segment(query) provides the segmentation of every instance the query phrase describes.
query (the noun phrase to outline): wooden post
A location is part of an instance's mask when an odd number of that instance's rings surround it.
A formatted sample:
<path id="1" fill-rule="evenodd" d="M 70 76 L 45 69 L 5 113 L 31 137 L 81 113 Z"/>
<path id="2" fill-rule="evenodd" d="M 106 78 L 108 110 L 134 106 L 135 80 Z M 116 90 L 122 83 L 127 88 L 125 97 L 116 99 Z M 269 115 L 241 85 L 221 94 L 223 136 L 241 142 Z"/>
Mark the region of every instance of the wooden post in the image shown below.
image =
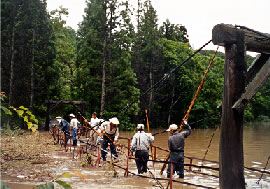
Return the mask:
<path id="1" fill-rule="evenodd" d="M 191 157 L 190 160 L 190 165 L 193 165 L 192 164 L 193 159 Z M 192 171 L 192 167 L 190 166 L 189 167 L 189 171 Z"/>
<path id="2" fill-rule="evenodd" d="M 225 47 L 224 83 L 222 109 L 222 121 L 220 132 L 219 169 L 219 176 L 220 188 L 230 189 L 231 188 L 245 188 L 244 169 L 243 142 L 243 116 L 244 108 L 247 103 L 254 95 L 258 89 L 257 85 L 261 86 L 269 75 L 270 64 L 269 60 L 270 48 L 270 40 L 266 40 L 266 36 L 270 36 L 269 34 L 262 35 L 261 33 L 253 31 L 244 27 L 237 28 L 231 25 L 219 24 L 212 29 L 212 42 L 216 45 L 220 45 Z M 261 55 L 250 68 L 247 74 L 247 71 L 245 59 L 245 51 L 247 50 L 262 53 L 266 53 Z M 244 91 L 247 83 L 251 83 L 247 88 L 247 92 Z M 256 76 L 256 77 L 252 82 L 251 80 Z"/>
<path id="3" fill-rule="evenodd" d="M 129 137 L 128 142 L 128 154 L 126 164 L 126 169 L 124 175 L 126 177 L 128 177 L 128 168 L 129 164 L 128 163 L 130 154 L 131 140 Z"/>
<path id="4" fill-rule="evenodd" d="M 153 161 L 154 159 L 153 163 L 153 167 L 155 167 L 154 164 L 155 166 L 156 156 L 156 147 L 154 147 L 154 151 L 153 156 L 154 154 Z"/>
<path id="5" fill-rule="evenodd" d="M 170 189 L 174 188 L 172 186 L 172 184 L 173 170 L 173 166 L 174 166 L 172 162 L 169 163 L 171 163 L 170 176 Z"/>
<path id="6" fill-rule="evenodd" d="M 234 188 L 245 188 L 244 169 L 243 142 L 243 112 L 234 111 L 231 106 L 238 100 L 245 89 L 245 77 L 246 69 L 245 56 L 244 35 L 241 31 L 236 31 L 237 40 L 236 44 L 225 45 L 225 50 L 226 58 L 225 56 L 224 77 L 223 102 L 222 107 L 222 119 L 220 139 L 219 163 L 220 187 L 221 188 L 229 189 Z"/>

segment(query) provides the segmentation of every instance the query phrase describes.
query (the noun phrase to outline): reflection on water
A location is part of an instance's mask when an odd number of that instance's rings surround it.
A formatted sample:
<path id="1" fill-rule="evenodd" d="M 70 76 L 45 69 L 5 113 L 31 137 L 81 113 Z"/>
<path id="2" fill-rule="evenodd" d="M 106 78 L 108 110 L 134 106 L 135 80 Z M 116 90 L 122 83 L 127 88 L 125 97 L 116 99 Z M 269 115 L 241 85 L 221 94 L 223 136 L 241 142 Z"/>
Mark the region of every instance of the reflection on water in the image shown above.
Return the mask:
<path id="1" fill-rule="evenodd" d="M 246 167 L 255 168 L 259 170 L 263 170 L 266 164 L 267 160 L 270 155 L 270 123 L 252 123 L 254 124 L 245 125 L 243 135 L 244 159 L 244 166 Z M 213 129 L 199 129 L 193 130 L 190 136 L 186 139 L 185 150 L 185 156 L 192 157 L 201 158 L 201 160 L 204 156 L 208 146 L 211 138 L 214 132 L 214 136 L 207 154 L 206 158 L 207 160 L 218 161 L 219 159 L 219 132 L 220 132 L 219 128 L 217 130 Z M 247 188 L 270 188 L 270 175 L 264 174 L 260 185 L 256 184 L 262 173 L 259 173 L 245 169 L 245 175 L 247 186 Z M 218 179 L 214 178 L 207 177 L 199 174 L 195 174 L 191 172 L 185 172 L 185 181 L 208 186 L 214 187 L 218 187 Z M 168 142 L 168 133 L 163 133 L 155 136 L 155 141 L 154 145 L 167 149 Z M 157 149 L 157 155 L 159 159 L 164 159 L 168 153 Z M 129 137 L 133 136 L 134 132 L 121 132 L 121 136 Z M 218 171 L 200 170 L 211 175 L 218 175 Z M 210 162 L 204 162 L 203 165 L 208 166 L 215 167 L 219 167 L 214 163 Z M 200 165 L 201 161 L 194 161 L 191 163 Z M 265 170 L 270 171 L 270 162 Z M 162 130 L 152 130 L 152 133 L 160 132 Z M 190 163 L 189 159 L 185 159 L 185 163 Z M 191 169 L 196 170 L 196 167 Z"/>

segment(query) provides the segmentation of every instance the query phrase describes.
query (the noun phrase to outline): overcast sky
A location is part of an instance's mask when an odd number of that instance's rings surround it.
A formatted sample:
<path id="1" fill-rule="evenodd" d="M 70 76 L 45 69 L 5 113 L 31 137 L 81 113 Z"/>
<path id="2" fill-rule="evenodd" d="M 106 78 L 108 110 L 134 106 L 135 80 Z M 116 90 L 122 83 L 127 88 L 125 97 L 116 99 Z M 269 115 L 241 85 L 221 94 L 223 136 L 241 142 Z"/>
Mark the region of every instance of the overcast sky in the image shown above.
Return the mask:
<path id="1" fill-rule="evenodd" d="M 212 28 L 217 24 L 222 23 L 236 25 L 242 25 L 264 33 L 270 33 L 270 0 L 256 0 L 258 1 L 250 0 L 152 0 L 153 6 L 157 12 L 160 25 L 168 18 L 171 23 L 184 25 L 187 29 L 191 46 L 195 49 L 197 49 L 212 38 Z M 67 25 L 77 30 L 78 28 L 77 24 L 82 21 L 85 7 L 85 0 L 47 0 L 48 7 L 48 11 L 54 10 L 61 5 L 69 10 L 69 16 L 67 19 Z M 216 49 L 216 47 L 212 44 L 206 47 L 205 49 Z M 137 0 L 129 0 L 135 4 L 136 4 Z"/>

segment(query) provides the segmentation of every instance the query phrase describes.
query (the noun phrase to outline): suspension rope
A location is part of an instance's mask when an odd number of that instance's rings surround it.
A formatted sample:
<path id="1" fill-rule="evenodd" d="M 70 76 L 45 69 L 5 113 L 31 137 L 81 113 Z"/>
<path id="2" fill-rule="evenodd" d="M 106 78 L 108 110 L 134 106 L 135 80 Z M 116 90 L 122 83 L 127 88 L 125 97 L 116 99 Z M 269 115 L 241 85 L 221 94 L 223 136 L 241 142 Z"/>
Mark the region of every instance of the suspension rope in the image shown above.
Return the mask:
<path id="1" fill-rule="evenodd" d="M 202 46 L 186 59 L 172 70 L 169 73 L 165 74 L 164 75 L 162 78 L 151 87 L 149 88 L 142 94 L 137 98 L 136 98 L 130 103 L 126 105 L 127 106 L 123 108 L 116 113 L 113 117 L 116 116 L 123 111 L 124 111 L 124 113 L 128 111 L 128 110 L 134 103 L 139 101 L 139 99 L 148 93 L 152 90 L 157 87 L 163 82 L 167 80 L 171 77 L 171 75 L 175 73 L 177 70 L 178 69 L 186 63 L 193 57 L 198 53 L 206 46 L 211 42 L 213 41 L 211 40 L 210 40 Z"/>
<path id="2" fill-rule="evenodd" d="M 267 166 L 270 159 L 270 156 L 269 156 L 266 164 L 264 168 L 264 172 L 265 171 Z M 262 173 L 259 179 L 256 183 L 259 184 L 260 180 L 261 181 L 263 174 L 264 173 Z"/>
<path id="3" fill-rule="evenodd" d="M 215 52 L 215 53 L 211 59 L 200 83 L 198 87 L 194 97 L 184 117 L 178 130 L 178 132 L 181 132 L 183 128 L 184 124 L 184 121 L 188 119 L 189 114 L 195 102 L 199 92 L 202 86 L 209 71 L 215 57 L 217 53 L 219 46 L 218 46 L 216 51 Z M 162 175 L 164 170 L 166 167 L 166 163 L 164 163 L 161 169 L 160 174 Z M 167 162 L 170 156 L 170 151 L 166 157 L 166 160 Z"/>
<path id="4" fill-rule="evenodd" d="M 191 125 L 192 125 L 200 122 L 213 117 L 220 116 L 220 113 L 216 113 L 212 114 L 202 119 L 195 121 L 191 123 L 188 124 Z M 162 131 L 152 134 L 152 136 L 153 136 L 167 132 L 165 129 L 164 131 Z"/>
<path id="5" fill-rule="evenodd" d="M 179 128 L 179 132 L 181 132 L 183 128 L 184 124 L 184 120 L 187 120 L 191 110 L 197 98 L 199 92 L 202 87 L 202 86 L 204 83 L 206 77 L 209 71 L 215 57 L 217 53 L 219 47 L 218 45 L 217 49 L 214 54 L 210 61 L 210 62 L 207 68 L 199 85 L 196 92 L 194 97 L 187 111 L 187 112 L 184 117 Z"/>
<path id="6" fill-rule="evenodd" d="M 209 143 L 206 151 L 203 158 L 201 165 L 203 165 L 203 163 L 205 160 L 207 154 L 211 145 L 213 139 L 218 128 L 217 126 L 216 128 L 212 135 Z M 201 171 L 200 169 L 199 171 Z"/>

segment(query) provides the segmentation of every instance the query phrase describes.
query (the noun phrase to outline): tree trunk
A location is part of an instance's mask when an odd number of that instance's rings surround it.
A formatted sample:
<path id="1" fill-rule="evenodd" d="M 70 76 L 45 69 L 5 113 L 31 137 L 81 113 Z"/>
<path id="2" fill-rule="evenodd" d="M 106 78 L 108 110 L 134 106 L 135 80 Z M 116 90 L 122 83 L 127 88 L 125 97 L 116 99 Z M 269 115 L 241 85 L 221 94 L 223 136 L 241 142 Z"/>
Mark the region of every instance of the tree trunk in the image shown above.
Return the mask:
<path id="1" fill-rule="evenodd" d="M 102 83 L 101 100 L 100 117 L 103 118 L 105 104 L 106 86 L 105 88 L 106 74 L 106 68 L 107 52 L 107 28 L 106 23 L 107 17 L 106 19 L 107 5 L 107 1 L 105 0 L 104 5 L 104 16 L 105 22 L 104 29 L 104 33 L 103 50 L 103 54 L 102 71 Z"/>
<path id="2" fill-rule="evenodd" d="M 31 110 L 33 106 L 34 92 L 34 57 L 35 59 L 34 52 L 34 48 L 35 34 L 35 30 L 33 30 L 32 45 L 32 55 L 31 70 L 31 82 L 30 97 L 30 108 Z"/>
<path id="3" fill-rule="evenodd" d="M 13 87 L 14 71 L 14 58 L 15 52 L 14 47 L 15 35 L 15 31 L 14 31 L 15 29 L 13 25 L 12 35 L 11 44 L 11 54 L 10 71 L 10 79 L 9 96 L 8 106 L 9 108 L 12 104 L 13 98 Z M 9 130 L 10 128 L 10 115 L 8 118 L 8 121 L 7 126 Z"/>
<path id="4" fill-rule="evenodd" d="M 153 86 L 153 78 L 152 67 L 153 67 L 152 63 L 152 59 L 151 57 L 150 64 L 150 70 L 149 74 L 150 84 L 150 88 L 154 87 Z M 151 114 L 151 109 L 153 98 L 153 90 L 151 90 L 149 96 L 149 108 L 148 106 L 149 113 L 149 117 Z"/>

